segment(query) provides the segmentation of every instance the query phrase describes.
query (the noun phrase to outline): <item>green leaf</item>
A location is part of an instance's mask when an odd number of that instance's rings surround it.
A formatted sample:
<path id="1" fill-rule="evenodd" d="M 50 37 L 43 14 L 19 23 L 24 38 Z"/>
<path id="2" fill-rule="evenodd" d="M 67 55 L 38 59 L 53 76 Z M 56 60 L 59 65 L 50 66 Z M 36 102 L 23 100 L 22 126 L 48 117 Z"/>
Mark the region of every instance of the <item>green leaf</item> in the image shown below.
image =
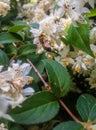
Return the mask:
<path id="1" fill-rule="evenodd" d="M 20 46 L 18 50 L 18 55 L 21 56 L 26 56 L 31 54 L 35 52 L 35 50 L 36 50 L 34 45 L 30 44 L 24 44 Z"/>
<path id="2" fill-rule="evenodd" d="M 21 126 L 17 124 L 14 124 L 7 129 L 9 130 L 23 130 L 25 129 Z"/>
<path id="3" fill-rule="evenodd" d="M 84 24 L 78 23 L 78 27 L 75 27 L 71 24 L 69 28 L 66 29 L 67 33 L 67 34 L 65 38 L 63 36 L 62 41 L 66 43 L 74 46 L 78 48 L 92 56 L 93 56 L 93 54 L 90 48 L 90 44 L 89 35 L 90 34 L 89 31 L 89 24 Z"/>
<path id="4" fill-rule="evenodd" d="M 92 121 L 96 120 L 96 98 L 92 96 L 87 94 L 82 94 L 84 95 L 81 95 L 77 101 L 77 106 L 76 104 L 77 108 L 77 109 L 83 121 L 87 121 L 86 122 L 91 120 Z"/>
<path id="5" fill-rule="evenodd" d="M 65 96 L 68 92 L 70 88 L 70 84 L 71 82 L 69 74 L 65 68 L 63 67 L 65 66 L 63 66 L 59 63 L 55 61 L 51 60 L 45 60 L 47 59 L 43 60 L 43 61 L 45 65 L 46 71 L 48 75 L 49 80 L 51 88 L 52 88 L 52 90 L 57 97 L 61 97 Z"/>
<path id="6" fill-rule="evenodd" d="M 26 28 L 30 27 L 26 24 L 27 25 L 15 25 L 11 27 L 10 27 L 8 31 L 11 32 L 16 33 L 20 31 L 25 28 Z"/>
<path id="7" fill-rule="evenodd" d="M 8 56 L 18 55 L 17 54 L 17 49 L 13 44 L 9 44 L 8 46 L 8 43 L 5 47 L 5 51 L 7 52 Z"/>
<path id="8" fill-rule="evenodd" d="M 95 17 L 96 15 L 96 8 L 92 9 L 91 9 L 89 13 L 86 14 L 87 17 L 92 18 L 90 17 Z"/>
<path id="9" fill-rule="evenodd" d="M 2 32 L 4 33 L 0 33 L 0 44 L 6 44 L 10 43 L 19 42 L 21 41 L 21 37 L 18 35 L 6 32 Z"/>
<path id="10" fill-rule="evenodd" d="M 21 108 L 18 108 L 18 107 L 12 110 L 10 114 L 15 121 L 16 122 L 20 124 L 34 124 L 43 123 L 43 122 L 51 120 L 58 112 L 59 108 L 59 104 L 56 100 L 56 99 L 53 94 L 47 91 L 42 91 L 44 92 L 40 92 L 35 94 L 29 98 L 24 102 L 23 103 Z"/>
<path id="11" fill-rule="evenodd" d="M 65 122 L 61 123 L 54 128 L 52 129 L 55 130 L 84 130 L 83 126 L 73 121 L 67 121 L 69 122 Z"/>
<path id="12" fill-rule="evenodd" d="M 6 53 L 0 49 L 0 64 L 5 66 L 8 65 L 9 61 L 8 57 Z"/>

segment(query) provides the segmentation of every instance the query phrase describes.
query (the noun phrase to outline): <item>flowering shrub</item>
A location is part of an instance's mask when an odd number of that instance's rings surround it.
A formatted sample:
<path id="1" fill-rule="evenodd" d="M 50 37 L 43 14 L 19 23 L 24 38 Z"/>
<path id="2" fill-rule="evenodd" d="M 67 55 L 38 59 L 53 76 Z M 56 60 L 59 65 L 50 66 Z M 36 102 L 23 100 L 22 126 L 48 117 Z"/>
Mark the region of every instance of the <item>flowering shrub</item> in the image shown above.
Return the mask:
<path id="1" fill-rule="evenodd" d="M 96 128 L 96 74 L 96 22 L 95 18 L 96 14 L 96 0 L 29 0 L 0 0 L 0 66 L 0 130 L 32 130 L 95 130 Z"/>

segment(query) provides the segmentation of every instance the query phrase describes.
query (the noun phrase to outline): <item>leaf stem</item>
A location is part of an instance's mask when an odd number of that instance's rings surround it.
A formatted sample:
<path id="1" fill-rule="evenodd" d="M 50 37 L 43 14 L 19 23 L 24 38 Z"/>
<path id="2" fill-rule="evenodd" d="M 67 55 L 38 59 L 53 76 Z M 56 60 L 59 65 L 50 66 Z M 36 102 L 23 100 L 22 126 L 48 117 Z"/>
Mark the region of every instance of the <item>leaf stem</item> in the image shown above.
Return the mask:
<path id="1" fill-rule="evenodd" d="M 39 71 L 37 69 L 32 62 L 28 59 L 26 59 L 28 63 L 32 66 L 34 70 L 43 83 L 45 87 L 47 90 L 51 90 L 51 88 L 46 82 L 43 78 Z M 78 123 L 82 124 L 82 122 L 81 121 L 76 118 L 78 117 L 75 117 L 75 116 L 64 103 L 63 101 L 59 99 L 58 101 L 61 105 L 67 112 L 72 118 L 72 119 Z"/>
<path id="2" fill-rule="evenodd" d="M 29 59 L 26 59 L 29 64 L 31 65 L 38 76 L 43 83 L 46 89 L 49 90 L 52 88 L 46 83 L 44 79 L 40 73 L 34 65 Z"/>
<path id="3" fill-rule="evenodd" d="M 75 116 L 69 109 L 62 100 L 58 99 L 60 100 L 58 100 L 61 105 L 67 112 L 72 118 L 72 119 L 78 123 L 82 124 L 82 122 L 81 121 L 76 118 L 78 117 L 75 117 Z"/>
<path id="4" fill-rule="evenodd" d="M 10 60 L 11 63 L 17 56 L 18 55 L 13 55 Z"/>

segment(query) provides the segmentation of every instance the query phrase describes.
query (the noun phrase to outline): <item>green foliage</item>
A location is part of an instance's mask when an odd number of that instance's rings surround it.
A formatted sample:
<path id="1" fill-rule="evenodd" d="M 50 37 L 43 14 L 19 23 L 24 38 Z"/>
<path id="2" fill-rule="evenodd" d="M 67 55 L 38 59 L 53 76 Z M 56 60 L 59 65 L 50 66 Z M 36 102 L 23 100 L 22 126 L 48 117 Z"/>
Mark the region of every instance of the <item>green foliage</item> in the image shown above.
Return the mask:
<path id="1" fill-rule="evenodd" d="M 22 25 L 15 25 L 11 27 L 10 27 L 8 31 L 11 32 L 16 33 L 20 31 L 25 28 L 26 28 L 30 27 L 26 24 L 27 25 L 20 24 Z"/>
<path id="2" fill-rule="evenodd" d="M 21 41 L 21 37 L 19 35 L 7 32 L 4 32 L 0 33 L 0 44 L 6 44 L 10 43 L 19 42 Z"/>
<path id="3" fill-rule="evenodd" d="M 96 8 L 92 9 L 91 9 L 89 13 L 86 14 L 87 17 L 92 18 L 90 17 L 95 17 L 96 15 Z"/>
<path id="4" fill-rule="evenodd" d="M 88 121 L 94 121 L 92 122 L 96 121 L 96 98 L 92 96 L 87 94 L 84 94 L 80 96 L 77 102 L 77 106 L 76 104 L 77 108 L 77 109 L 80 115 L 83 120 L 83 121 L 87 122 Z"/>
<path id="5" fill-rule="evenodd" d="M 85 66 L 87 66 L 87 56 L 90 55 L 92 57 L 88 59 L 88 66 L 91 70 L 88 70 L 88 80 L 92 69 L 89 64 L 90 60 L 93 57 L 94 59 L 93 54 L 90 48 L 90 25 L 89 20 L 87 24 L 82 24 L 77 21 L 77 26 L 74 26 L 74 23 L 65 29 L 64 37 L 61 38 L 60 35 L 63 36 L 63 34 L 57 35 L 60 34 L 56 32 L 56 40 L 55 37 L 55 32 L 56 31 L 52 30 L 53 35 L 47 35 L 46 30 L 44 30 L 42 24 L 40 27 L 40 23 L 31 23 L 29 19 L 27 23 L 22 21 L 27 21 L 27 16 L 23 18 L 18 18 L 18 10 L 21 14 L 23 9 L 19 9 L 19 6 L 23 6 L 23 4 L 28 2 L 28 0 L 10 0 L 11 4 L 10 5 L 10 10 L 6 16 L 0 16 L 0 65 L 4 66 L 3 71 L 10 65 L 10 61 L 15 60 L 16 62 L 20 59 L 22 63 L 27 63 L 28 58 L 34 65 L 37 69 L 37 71 L 32 68 L 28 76 L 32 76 L 34 80 L 30 83 L 26 84 L 25 88 L 30 87 L 34 88 L 35 92 L 34 94 L 28 97 L 24 97 L 26 100 L 22 103 L 20 107 L 16 107 L 13 109 L 9 110 L 11 108 L 10 106 L 8 110 L 8 114 L 14 119 L 14 122 L 10 122 L 5 120 L 4 124 L 5 123 L 9 130 L 23 130 L 32 124 L 38 125 L 37 129 L 38 128 L 43 129 L 40 127 L 44 126 L 45 130 L 47 130 L 48 126 L 47 121 L 52 126 L 48 129 L 53 128 L 53 130 L 85 130 L 84 125 L 88 123 L 92 124 L 92 125 L 96 123 L 96 98 L 92 96 L 93 94 L 96 95 L 96 93 L 90 90 L 89 87 L 90 85 L 86 83 L 86 71 L 79 73 L 74 73 L 75 60 L 78 65 L 83 66 L 83 64 L 78 62 L 77 57 L 73 55 L 77 53 L 79 55 L 79 50 L 85 51 L 88 55 L 86 55 L 80 54 L 80 57 L 82 57 L 82 63 L 84 59 Z M 16 97 L 19 98 L 19 94 L 23 96 L 23 88 L 18 87 L 19 82 L 23 82 L 22 78 L 24 78 L 24 82 L 28 77 L 26 78 L 21 75 L 20 80 L 17 75 L 14 79 L 14 71 L 13 74 L 12 81 L 10 81 L 6 78 L 4 79 L 6 83 L 10 83 L 10 90 L 15 91 L 15 88 L 17 93 Z M 66 26 L 67 13 L 62 17 L 63 11 L 60 17 L 52 20 L 50 13 L 50 8 L 49 10 L 45 9 L 44 12 L 50 19 L 51 23 L 57 25 L 58 29 L 59 29 L 59 23 L 61 24 L 64 18 Z M 2 94 L 9 95 L 8 99 L 9 103 L 11 99 L 9 97 L 14 97 L 13 100 L 15 100 L 15 95 L 14 91 L 11 96 L 10 91 L 5 90 L 3 94 L 2 88 L 3 83 L 2 79 L 2 72 L 0 75 L 1 79 L 0 86 L 0 97 Z M 55 60 L 55 56 L 59 56 L 61 59 L 59 60 L 66 59 L 71 60 L 71 53 L 72 55 L 72 63 L 65 67 Z M 62 53 L 60 37 L 64 44 L 70 44 L 70 50 L 66 56 Z M 82 125 L 74 121 L 70 121 L 70 111 L 72 111 L 74 117 L 78 117 L 81 121 Z M 93 9 L 88 13 L 84 15 L 90 18 L 92 17 L 95 20 L 94 18 L 96 15 L 96 9 Z M 44 84 L 41 80 L 44 80 L 52 89 L 45 91 Z M 58 1 L 53 5 L 53 12 L 59 9 Z M 63 100 L 67 104 L 70 109 L 69 112 L 69 117 L 68 114 L 68 109 L 64 110 L 64 103 L 62 106 Z M 45 49 L 42 54 L 37 54 L 37 49 L 41 49 Z M 31 27 L 37 30 L 36 35 L 34 31 L 33 36 L 30 30 Z M 33 41 L 33 37 L 34 36 L 35 40 L 40 41 L 40 45 L 38 41 L 34 46 Z M 83 82 L 86 84 L 83 84 L 89 88 L 82 90 Z M 49 51 L 45 48 L 49 46 L 53 47 Z M 82 80 L 81 74 L 85 74 L 84 80 Z M 96 62 L 92 63 L 92 67 L 95 68 Z M 78 48 L 76 53 L 74 53 L 74 47 Z M 80 89 L 78 86 L 77 82 L 80 82 Z M 42 79 L 38 75 L 39 71 L 40 72 Z M 49 54 L 48 58 L 52 58 L 53 60 L 46 59 Z M 32 5 L 38 6 L 39 0 L 38 3 Z M 33 20 L 35 15 L 32 14 L 32 18 Z M 38 29 L 41 32 L 37 35 Z M 59 45 L 55 46 L 55 41 Z M 83 94 L 87 92 L 91 94 Z M 1 118 L 0 125 L 3 120 Z M 91 27 L 93 28 L 95 22 Z M 95 74 L 94 76 L 94 83 L 95 81 Z M 45 25 L 47 27 L 47 21 Z M 63 26 L 60 26 L 63 30 Z M 92 59 L 92 62 L 96 60 Z M 74 81 L 71 83 L 71 79 Z M 1 105 L 0 107 L 0 113 L 1 111 Z M 20 88 L 20 93 L 18 92 Z M 6 75 L 6 71 L 4 74 Z M 17 102 L 20 100 L 18 99 Z M 46 22 L 46 16 L 45 19 Z"/>
<path id="6" fill-rule="evenodd" d="M 70 88 L 70 82 L 71 82 L 69 74 L 65 68 L 59 63 L 55 61 L 51 60 L 43 60 L 47 74 L 49 79 L 50 85 L 52 89 L 52 90 L 57 97 L 61 97 L 65 96 L 68 92 Z"/>
<path id="7" fill-rule="evenodd" d="M 16 55 L 17 55 L 17 48 L 12 44 L 6 44 L 5 49 L 5 53 L 6 51 L 7 55 L 11 57 L 11 56 Z"/>
<path id="8" fill-rule="evenodd" d="M 56 97 L 54 97 L 54 95 L 52 93 L 45 91 L 41 92 L 39 92 L 30 97 L 24 102 L 23 103 L 21 108 L 18 108 L 18 107 L 12 110 L 10 114 L 15 121 L 16 122 L 20 124 L 34 124 L 43 123 L 43 122 L 51 120 L 58 112 L 59 108 L 59 105 L 57 101 L 56 102 Z"/>
<path id="9" fill-rule="evenodd" d="M 21 45 L 18 49 L 18 56 L 27 56 L 34 53 L 36 49 L 34 45 L 30 44 L 25 44 Z"/>
<path id="10" fill-rule="evenodd" d="M 83 126 L 73 121 L 67 121 L 69 122 L 65 122 L 61 123 L 54 128 L 53 130 L 84 130 Z"/>
<path id="11" fill-rule="evenodd" d="M 62 41 L 67 44 L 69 44 L 78 48 L 92 56 L 93 56 L 92 52 L 89 45 L 90 45 L 89 34 L 89 29 L 90 31 L 89 26 L 89 24 L 84 24 L 78 23 L 78 27 L 75 27 L 75 26 L 71 24 L 70 27 L 69 27 L 66 29 L 67 33 L 66 31 L 67 34 L 65 38 L 62 38 Z"/>
<path id="12" fill-rule="evenodd" d="M 9 62 L 9 59 L 7 55 L 4 51 L 0 49 L 0 65 L 2 65 L 7 66 Z"/>
<path id="13" fill-rule="evenodd" d="M 10 130 L 23 130 L 25 129 L 21 126 L 17 124 L 14 124 L 10 126 L 7 128 Z"/>

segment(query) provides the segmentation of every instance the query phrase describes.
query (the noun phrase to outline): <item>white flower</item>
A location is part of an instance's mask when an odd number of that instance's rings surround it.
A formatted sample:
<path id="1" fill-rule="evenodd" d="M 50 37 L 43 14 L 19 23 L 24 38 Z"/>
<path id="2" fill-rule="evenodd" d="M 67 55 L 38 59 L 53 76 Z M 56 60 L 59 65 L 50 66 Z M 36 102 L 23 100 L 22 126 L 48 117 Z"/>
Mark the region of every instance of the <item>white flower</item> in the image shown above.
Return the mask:
<path id="1" fill-rule="evenodd" d="M 94 8 L 95 2 L 95 0 L 85 0 L 83 1 L 88 2 L 91 7 Z"/>
<path id="2" fill-rule="evenodd" d="M 57 4 L 59 7 L 57 11 L 56 10 L 57 14 L 61 15 L 59 16 L 61 17 L 65 14 L 69 16 L 73 21 L 77 21 L 78 20 L 82 22 L 84 19 L 82 15 L 82 13 L 89 12 L 89 9 L 85 7 L 84 6 L 85 2 L 81 0 L 82 1 L 70 0 L 60 0 Z"/>
<path id="3" fill-rule="evenodd" d="M 86 65 L 83 61 L 83 57 L 81 56 L 80 56 L 76 57 L 75 61 L 76 60 L 72 68 L 74 69 L 74 71 L 78 73 L 81 72 L 82 69 L 86 71 L 87 70 L 87 66 Z"/>
<path id="4" fill-rule="evenodd" d="M 0 16 L 6 16 L 7 12 L 10 10 L 10 6 L 6 3 L 2 2 L 0 2 Z"/>
<path id="5" fill-rule="evenodd" d="M 92 44 L 90 46 L 92 51 L 93 51 L 94 56 L 96 57 L 96 45 Z"/>
<path id="6" fill-rule="evenodd" d="M 0 126 L 0 130 L 8 130 L 3 122 L 2 124 L 1 122 Z"/>
<path id="7" fill-rule="evenodd" d="M 91 43 L 95 43 L 96 41 L 96 25 L 95 28 L 94 26 L 90 32 L 90 41 Z"/>
<path id="8" fill-rule="evenodd" d="M 24 86 L 29 84 L 32 83 L 33 78 L 29 76 L 27 76 L 30 71 L 32 67 L 31 68 L 30 64 L 26 63 L 21 64 L 21 61 L 17 61 L 19 62 L 12 62 L 10 66 L 7 68 L 9 69 L 0 73 L 0 87 L 1 93 L 5 95 L 6 96 L 10 97 L 11 105 L 14 106 L 21 104 L 26 98 L 25 95 L 28 95 L 26 96 L 30 95 L 31 94 L 32 96 L 33 92 L 31 88 L 30 90 L 30 93 L 28 94 L 26 91 L 27 91 L 27 87 L 26 90 L 24 90 Z M 23 93 L 23 89 L 24 91 L 24 96 Z"/>
<path id="9" fill-rule="evenodd" d="M 40 24 L 40 27 L 39 28 L 41 32 L 43 32 L 49 36 L 54 34 L 55 32 L 56 34 L 56 27 L 57 27 L 54 21 L 54 16 L 47 16 L 46 18 L 42 20 L 39 24 Z"/>

